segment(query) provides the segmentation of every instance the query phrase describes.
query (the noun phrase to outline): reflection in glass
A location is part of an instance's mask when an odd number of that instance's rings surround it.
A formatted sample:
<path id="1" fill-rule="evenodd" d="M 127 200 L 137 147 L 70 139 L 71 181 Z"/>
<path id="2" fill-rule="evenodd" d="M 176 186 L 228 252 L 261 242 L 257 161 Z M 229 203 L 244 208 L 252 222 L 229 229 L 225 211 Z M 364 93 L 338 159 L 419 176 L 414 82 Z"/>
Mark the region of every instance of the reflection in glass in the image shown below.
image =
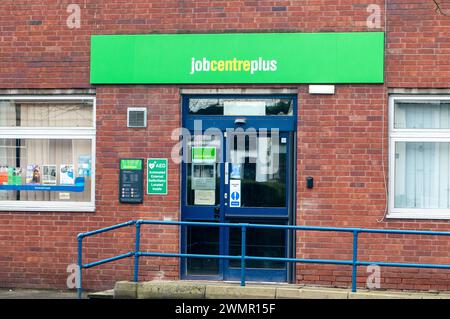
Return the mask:
<path id="1" fill-rule="evenodd" d="M 246 252 L 248 256 L 267 257 L 278 257 L 282 258 L 286 257 L 286 230 L 278 229 L 266 229 L 248 228 L 246 238 Z M 230 228 L 230 236 L 229 245 L 230 255 L 241 255 L 241 228 Z M 272 261 L 261 261 L 250 260 L 246 261 L 246 268 L 260 268 L 283 269 L 287 266 L 284 262 Z M 230 267 L 236 268 L 240 268 L 240 260 L 230 260 Z"/>
<path id="2" fill-rule="evenodd" d="M 239 116 L 243 115 L 256 116 L 263 116 L 267 115 L 278 116 L 289 116 L 293 115 L 293 99 L 244 99 L 246 100 L 220 98 L 210 99 L 211 98 L 205 99 L 191 98 L 189 101 L 189 114 L 196 115 L 224 115 L 231 116 L 235 115 Z"/>
<path id="3" fill-rule="evenodd" d="M 286 183 L 287 147 L 286 143 L 281 143 L 282 139 L 278 136 L 247 134 L 232 134 L 229 139 L 229 159 L 231 163 L 231 171 L 230 178 L 242 176 L 241 183 L 241 207 L 286 207 Z"/>
<path id="4" fill-rule="evenodd" d="M 219 255 L 219 227 L 210 227 L 188 226 L 187 229 L 187 254 L 200 254 Z M 219 271 L 219 259 L 199 258 L 187 258 L 187 275 L 217 275 Z"/>

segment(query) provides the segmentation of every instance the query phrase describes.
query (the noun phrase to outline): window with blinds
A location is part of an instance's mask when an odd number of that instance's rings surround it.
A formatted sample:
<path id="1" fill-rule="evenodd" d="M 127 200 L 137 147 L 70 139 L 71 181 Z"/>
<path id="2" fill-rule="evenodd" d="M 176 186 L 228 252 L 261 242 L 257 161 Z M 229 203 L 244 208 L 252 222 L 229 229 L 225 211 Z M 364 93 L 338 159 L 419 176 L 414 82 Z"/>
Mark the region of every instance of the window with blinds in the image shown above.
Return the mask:
<path id="1" fill-rule="evenodd" d="M 0 210 L 77 211 L 95 211 L 95 152 L 95 99 L 91 97 L 20 97 L 8 98 L 3 96 L 0 100 Z"/>
<path id="2" fill-rule="evenodd" d="M 390 217 L 429 218 L 450 218 L 450 97 L 441 96 L 431 97 L 422 96 L 418 97 L 391 97 L 390 154 Z"/>

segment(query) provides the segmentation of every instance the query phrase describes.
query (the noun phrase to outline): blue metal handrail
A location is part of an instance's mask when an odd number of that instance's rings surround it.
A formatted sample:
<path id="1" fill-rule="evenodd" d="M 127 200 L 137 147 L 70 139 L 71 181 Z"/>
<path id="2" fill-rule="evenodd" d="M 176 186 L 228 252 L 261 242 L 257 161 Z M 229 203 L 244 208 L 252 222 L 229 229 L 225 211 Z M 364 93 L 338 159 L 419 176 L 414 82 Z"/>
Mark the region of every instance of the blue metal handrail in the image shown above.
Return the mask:
<path id="1" fill-rule="evenodd" d="M 409 263 L 358 261 L 358 235 L 361 233 L 375 233 L 392 234 L 415 235 L 450 236 L 450 232 L 436 231 L 406 230 L 381 229 L 348 228 L 330 227 L 262 224 L 236 223 L 190 222 L 183 221 L 132 220 L 127 222 L 96 230 L 79 234 L 77 237 L 78 243 L 78 253 L 79 281 L 77 289 L 79 299 L 82 294 L 82 270 L 110 262 L 130 257 L 134 257 L 134 274 L 133 278 L 134 282 L 138 282 L 139 276 L 139 257 L 143 256 L 154 257 L 202 258 L 236 260 L 241 260 L 241 286 L 245 286 L 246 279 L 246 269 L 245 264 L 247 260 L 270 261 L 301 263 L 347 265 L 352 266 L 352 292 L 356 292 L 357 266 L 377 265 L 388 267 L 450 269 L 450 264 L 431 264 Z M 246 232 L 248 228 L 260 228 L 294 230 L 353 233 L 353 252 L 351 260 L 320 259 L 309 259 L 274 257 L 268 257 L 246 256 Z M 241 228 L 241 255 L 237 256 L 225 255 L 214 255 L 175 253 L 141 252 L 140 249 L 141 225 L 164 225 L 218 227 L 229 227 Z M 82 243 L 84 238 L 132 225 L 135 225 L 135 247 L 134 251 L 86 264 L 82 263 Z"/>

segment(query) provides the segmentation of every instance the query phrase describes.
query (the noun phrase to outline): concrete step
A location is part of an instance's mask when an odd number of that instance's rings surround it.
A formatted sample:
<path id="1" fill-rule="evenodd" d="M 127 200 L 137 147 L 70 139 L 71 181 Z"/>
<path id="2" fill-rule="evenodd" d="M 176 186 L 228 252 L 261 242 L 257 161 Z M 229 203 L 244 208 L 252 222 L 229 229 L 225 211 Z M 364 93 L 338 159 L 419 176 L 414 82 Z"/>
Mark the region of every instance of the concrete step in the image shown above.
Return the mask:
<path id="1" fill-rule="evenodd" d="M 114 299 L 114 289 L 111 289 L 109 290 L 99 292 L 89 293 L 88 292 L 87 297 L 90 299 Z"/>
<path id="2" fill-rule="evenodd" d="M 313 287 L 285 284 L 248 284 L 243 288 L 237 283 L 212 282 L 198 281 L 154 281 L 137 283 L 124 281 L 116 282 L 113 294 L 115 299 L 221 299 L 225 298 L 230 299 L 450 299 L 450 293 L 397 291 L 379 290 L 371 290 L 359 289 L 357 293 L 353 293 L 348 289 L 320 287 Z"/>

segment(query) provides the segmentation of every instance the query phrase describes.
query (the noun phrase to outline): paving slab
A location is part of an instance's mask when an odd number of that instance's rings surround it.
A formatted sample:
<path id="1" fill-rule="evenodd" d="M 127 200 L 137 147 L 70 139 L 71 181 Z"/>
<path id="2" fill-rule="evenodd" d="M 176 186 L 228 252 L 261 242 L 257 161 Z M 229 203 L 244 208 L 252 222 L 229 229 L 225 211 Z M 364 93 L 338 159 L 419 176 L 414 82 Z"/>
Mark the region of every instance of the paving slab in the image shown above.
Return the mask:
<path id="1" fill-rule="evenodd" d="M 275 299 L 276 287 L 272 287 L 266 286 L 263 287 L 259 286 L 247 286 L 243 287 L 235 285 L 206 285 L 206 299 L 270 299 Z"/>
<path id="2" fill-rule="evenodd" d="M 145 282 L 137 284 L 137 298 L 140 299 L 204 299 L 205 297 L 206 284 L 199 282 L 168 281 L 153 281 L 149 282 Z"/>
<path id="3" fill-rule="evenodd" d="M 399 293 L 389 293 L 367 292 L 360 292 L 352 293 L 354 292 L 349 292 L 348 298 L 351 299 L 421 299 L 420 296 L 414 295 L 415 294 L 403 293 L 405 294 Z"/>
<path id="4" fill-rule="evenodd" d="M 279 299 L 348 299 L 348 291 L 342 289 L 336 290 L 338 289 L 328 289 L 306 288 L 297 288 L 299 289 L 291 288 L 277 288 L 276 293 L 276 298 Z"/>
<path id="5" fill-rule="evenodd" d="M 0 299 L 77 299 L 77 295 L 76 291 L 60 290 L 54 290 L 32 289 L 0 289 Z M 86 298 L 87 294 L 85 292 L 82 297 Z"/>
<path id="6" fill-rule="evenodd" d="M 137 288 L 138 284 L 134 282 L 124 281 L 123 281 L 116 282 L 113 292 L 113 295 L 114 299 L 136 299 L 137 297 Z"/>

